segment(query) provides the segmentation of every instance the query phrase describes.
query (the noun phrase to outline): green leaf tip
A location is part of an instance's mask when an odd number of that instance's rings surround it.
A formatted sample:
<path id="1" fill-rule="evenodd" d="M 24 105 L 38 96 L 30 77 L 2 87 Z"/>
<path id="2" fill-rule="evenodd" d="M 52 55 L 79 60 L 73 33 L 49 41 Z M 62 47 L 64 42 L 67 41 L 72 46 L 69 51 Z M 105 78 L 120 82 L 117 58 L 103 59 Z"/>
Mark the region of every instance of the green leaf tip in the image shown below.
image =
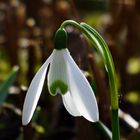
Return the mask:
<path id="1" fill-rule="evenodd" d="M 61 28 L 57 30 L 55 36 L 55 45 L 54 43 L 55 49 L 59 50 L 67 48 L 67 33 L 65 29 L 63 28 L 62 30 Z"/>
<path id="2" fill-rule="evenodd" d="M 50 92 L 52 96 L 54 96 L 58 93 L 57 92 L 62 94 L 63 96 L 68 90 L 68 88 L 67 84 L 60 80 L 57 80 L 53 82 L 50 86 Z"/>

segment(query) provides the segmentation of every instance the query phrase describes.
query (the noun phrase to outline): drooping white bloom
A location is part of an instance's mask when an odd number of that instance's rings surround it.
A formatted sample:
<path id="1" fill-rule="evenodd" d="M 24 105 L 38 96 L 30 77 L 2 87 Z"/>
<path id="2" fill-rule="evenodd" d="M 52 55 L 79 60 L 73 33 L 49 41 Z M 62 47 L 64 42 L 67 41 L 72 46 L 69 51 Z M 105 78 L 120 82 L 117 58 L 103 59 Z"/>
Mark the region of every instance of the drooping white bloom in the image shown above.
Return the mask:
<path id="1" fill-rule="evenodd" d="M 98 121 L 99 117 L 98 108 L 96 100 L 92 89 L 89 83 L 85 77 L 72 58 L 69 52 L 66 48 L 60 50 L 54 49 L 52 53 L 36 74 L 31 83 L 28 90 L 25 100 L 23 108 L 22 122 L 24 126 L 25 125 L 28 124 L 31 119 L 38 102 L 42 90 L 46 75 L 46 72 L 48 68 L 49 63 L 50 65 L 48 72 L 48 87 L 50 94 L 54 96 L 58 93 L 60 93 L 61 94 L 63 103 L 66 109 L 71 115 L 76 116 L 82 116 L 88 120 L 92 122 L 94 122 Z"/>

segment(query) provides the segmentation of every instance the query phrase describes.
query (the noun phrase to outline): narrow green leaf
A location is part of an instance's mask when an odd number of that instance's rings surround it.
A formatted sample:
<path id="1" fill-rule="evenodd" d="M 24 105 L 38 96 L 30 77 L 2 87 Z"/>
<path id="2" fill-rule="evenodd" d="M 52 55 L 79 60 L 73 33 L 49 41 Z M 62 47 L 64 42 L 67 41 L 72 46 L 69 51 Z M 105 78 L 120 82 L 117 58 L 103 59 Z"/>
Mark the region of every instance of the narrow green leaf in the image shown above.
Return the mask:
<path id="1" fill-rule="evenodd" d="M 0 104 L 2 104 L 6 99 L 8 95 L 8 91 L 11 85 L 12 85 L 16 78 L 18 70 L 19 70 L 19 67 L 18 66 L 14 66 L 11 72 L 7 78 L 0 86 Z"/>
<path id="2" fill-rule="evenodd" d="M 94 123 L 96 124 L 96 128 L 100 130 L 106 137 L 107 139 L 112 140 L 112 133 L 108 128 L 108 127 L 104 125 L 101 121 L 96 122 L 98 123 Z"/>

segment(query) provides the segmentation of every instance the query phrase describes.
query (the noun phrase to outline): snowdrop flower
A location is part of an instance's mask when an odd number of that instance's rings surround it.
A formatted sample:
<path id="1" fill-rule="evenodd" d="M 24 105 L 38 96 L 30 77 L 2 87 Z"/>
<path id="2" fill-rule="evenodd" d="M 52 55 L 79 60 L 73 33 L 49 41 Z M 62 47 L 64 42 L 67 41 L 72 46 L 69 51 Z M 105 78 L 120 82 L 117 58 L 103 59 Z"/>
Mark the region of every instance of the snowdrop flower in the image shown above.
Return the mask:
<path id="1" fill-rule="evenodd" d="M 55 48 L 50 56 L 42 66 L 36 74 L 31 83 L 28 90 L 26 95 L 24 104 L 23 109 L 22 121 L 23 125 L 27 125 L 30 121 L 32 117 L 41 93 L 45 79 L 47 70 L 49 65 L 50 65 L 48 72 L 47 81 L 48 79 L 48 87 L 50 94 L 54 96 L 58 93 L 62 96 L 62 100 L 64 105 L 66 109 L 71 115 L 76 116 L 82 116 L 88 120 L 92 122 L 94 122 L 98 121 L 99 117 L 98 108 L 96 100 L 94 94 L 90 85 L 84 75 L 78 67 L 71 56 L 67 48 L 66 49 L 67 43 L 67 35 L 65 30 L 63 29 L 59 29 L 56 34 L 55 39 Z"/>

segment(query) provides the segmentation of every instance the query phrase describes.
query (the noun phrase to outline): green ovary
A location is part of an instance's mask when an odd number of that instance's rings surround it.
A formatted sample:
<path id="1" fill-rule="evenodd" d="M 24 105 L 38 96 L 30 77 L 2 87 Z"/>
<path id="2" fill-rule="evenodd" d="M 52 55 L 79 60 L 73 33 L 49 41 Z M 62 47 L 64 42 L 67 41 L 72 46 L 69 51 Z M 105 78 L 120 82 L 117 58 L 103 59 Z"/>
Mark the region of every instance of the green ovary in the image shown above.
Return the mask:
<path id="1" fill-rule="evenodd" d="M 68 90 L 68 88 L 67 84 L 60 80 L 57 80 L 53 82 L 50 86 L 50 93 L 53 97 L 54 96 L 58 93 L 63 94 L 64 95 Z"/>

